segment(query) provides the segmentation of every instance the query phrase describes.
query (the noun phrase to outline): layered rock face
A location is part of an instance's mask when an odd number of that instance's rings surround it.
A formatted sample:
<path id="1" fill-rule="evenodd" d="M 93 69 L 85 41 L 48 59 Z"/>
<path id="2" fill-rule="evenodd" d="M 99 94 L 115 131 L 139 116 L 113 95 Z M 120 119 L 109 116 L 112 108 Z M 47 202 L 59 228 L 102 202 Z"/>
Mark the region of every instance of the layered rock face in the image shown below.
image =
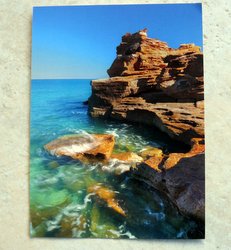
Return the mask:
<path id="1" fill-rule="evenodd" d="M 122 37 L 122 42 L 117 48 L 117 56 L 108 71 L 110 78 L 97 80 L 92 81 L 92 94 L 89 100 L 89 113 L 94 117 L 109 117 L 115 119 L 143 123 L 156 126 L 173 138 L 189 144 L 192 138 L 199 138 L 204 136 L 204 111 L 203 64 L 203 55 L 200 51 L 199 47 L 192 44 L 183 44 L 177 49 L 169 48 L 166 43 L 155 39 L 148 38 L 145 31 L 141 31 L 131 35 L 129 33 Z"/>
<path id="2" fill-rule="evenodd" d="M 167 155 L 163 155 L 161 151 L 154 150 L 143 152 L 144 162 L 140 163 L 135 170 L 132 171 L 133 176 L 144 181 L 163 192 L 174 202 L 181 212 L 203 221 L 204 219 L 204 198 L 205 194 L 204 187 L 204 99 L 203 72 L 203 55 L 199 47 L 192 44 L 183 44 L 177 49 L 172 49 L 164 42 L 154 39 L 148 38 L 145 29 L 134 34 L 127 34 L 122 37 L 122 42 L 117 48 L 117 56 L 108 71 L 110 78 L 97 80 L 92 81 L 92 94 L 89 100 L 89 112 L 92 117 L 110 118 L 119 120 L 151 125 L 158 128 L 169 135 L 172 139 L 181 141 L 191 146 L 191 150 L 187 153 L 174 153 Z"/>

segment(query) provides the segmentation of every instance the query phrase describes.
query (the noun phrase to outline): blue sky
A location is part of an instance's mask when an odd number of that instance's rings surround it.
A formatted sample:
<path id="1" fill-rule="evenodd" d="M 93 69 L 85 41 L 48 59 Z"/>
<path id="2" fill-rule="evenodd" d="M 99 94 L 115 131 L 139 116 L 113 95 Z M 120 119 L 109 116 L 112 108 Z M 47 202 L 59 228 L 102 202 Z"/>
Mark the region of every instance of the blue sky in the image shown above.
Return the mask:
<path id="1" fill-rule="evenodd" d="M 47 79 L 86 78 L 91 79 L 108 77 L 106 72 L 112 63 L 116 56 L 116 48 L 121 41 L 121 36 L 128 32 L 133 33 L 143 28 L 147 28 L 149 37 L 158 39 L 167 42 L 171 47 L 176 48 L 182 43 L 194 43 L 202 47 L 202 13 L 201 4 L 151 4 L 147 5 L 118 5 L 76 6 L 46 7 L 35 7 L 33 13 L 32 46 L 32 79 Z"/>

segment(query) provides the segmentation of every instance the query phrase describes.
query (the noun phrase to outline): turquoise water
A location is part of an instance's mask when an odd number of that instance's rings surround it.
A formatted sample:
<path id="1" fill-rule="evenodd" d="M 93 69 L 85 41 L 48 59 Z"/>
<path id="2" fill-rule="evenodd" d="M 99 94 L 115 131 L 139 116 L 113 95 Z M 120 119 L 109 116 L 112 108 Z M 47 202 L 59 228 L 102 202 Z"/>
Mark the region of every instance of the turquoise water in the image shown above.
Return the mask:
<path id="1" fill-rule="evenodd" d="M 87 106 L 82 103 L 87 100 L 91 93 L 90 80 L 33 80 L 31 84 L 31 127 L 30 172 L 30 200 L 31 222 L 31 236 L 36 237 L 88 237 L 111 238 L 188 238 L 189 233 L 196 228 L 196 223 L 180 215 L 176 209 L 158 192 L 142 183 L 125 175 L 115 176 L 111 173 L 103 171 L 99 164 L 85 164 L 63 157 L 56 157 L 51 155 L 44 150 L 44 145 L 62 135 L 88 133 L 105 133 L 114 134 L 116 139 L 115 152 L 123 152 L 130 151 L 137 152 L 148 146 L 160 147 L 165 151 L 175 151 L 182 150 L 157 130 L 114 121 L 92 119 L 87 113 Z M 114 192 L 120 205 L 126 212 L 127 216 L 123 217 L 96 199 L 92 194 L 88 192 L 88 187 L 99 184 Z"/>

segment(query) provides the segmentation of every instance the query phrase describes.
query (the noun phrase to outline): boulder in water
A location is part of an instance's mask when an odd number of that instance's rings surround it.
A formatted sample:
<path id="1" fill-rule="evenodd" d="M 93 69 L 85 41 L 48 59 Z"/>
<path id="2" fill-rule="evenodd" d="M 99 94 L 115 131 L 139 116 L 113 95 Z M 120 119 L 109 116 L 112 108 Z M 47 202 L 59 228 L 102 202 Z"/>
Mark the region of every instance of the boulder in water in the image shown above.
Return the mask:
<path id="1" fill-rule="evenodd" d="M 132 172 L 132 176 L 141 180 L 143 180 L 150 185 L 164 193 L 168 196 L 183 214 L 203 222 L 205 219 L 205 169 L 204 140 L 201 138 L 193 138 L 191 141 L 191 150 L 186 153 L 171 153 L 160 158 L 153 156 L 139 165 Z"/>
<path id="2" fill-rule="evenodd" d="M 110 157 L 114 148 L 115 140 L 113 135 L 105 134 L 84 134 L 80 135 L 69 135 L 61 137 L 45 145 L 44 148 L 52 154 L 58 156 L 68 156 L 74 159 L 77 159 L 84 162 L 95 161 L 95 160 L 100 161 L 108 160 Z"/>
<path id="3" fill-rule="evenodd" d="M 125 212 L 121 207 L 116 199 L 114 191 L 109 189 L 109 188 L 101 186 L 102 185 L 98 184 L 96 185 L 90 186 L 88 189 L 88 193 L 93 193 L 102 201 L 106 202 L 107 206 L 111 208 L 116 212 L 122 215 L 122 216 L 126 216 Z"/>

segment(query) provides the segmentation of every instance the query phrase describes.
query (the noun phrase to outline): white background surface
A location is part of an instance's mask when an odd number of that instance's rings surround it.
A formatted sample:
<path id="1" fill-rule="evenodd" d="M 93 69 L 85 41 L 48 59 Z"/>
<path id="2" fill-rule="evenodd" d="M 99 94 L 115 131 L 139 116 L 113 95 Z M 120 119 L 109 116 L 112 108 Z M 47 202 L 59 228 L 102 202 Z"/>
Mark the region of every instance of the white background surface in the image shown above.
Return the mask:
<path id="1" fill-rule="evenodd" d="M 166 249 L 170 250 L 193 249 L 231 249 L 231 214 L 230 210 L 231 204 L 231 177 L 230 173 L 231 163 L 231 48 L 231 0 L 203 0 L 203 13 L 205 73 L 206 127 L 206 240 L 111 240 L 89 239 L 29 239 L 29 118 L 30 96 L 30 63 L 32 6 L 45 5 L 111 4 L 123 2 L 121 1 L 104 1 L 44 0 L 0 0 L 0 144 L 0 250 L 41 249 L 48 250 L 52 249 L 85 250 L 96 249 L 143 250 L 154 249 L 159 250 Z M 123 1 L 125 3 L 156 3 L 199 2 L 197 1 L 169 1 L 165 0 L 141 1 Z"/>

